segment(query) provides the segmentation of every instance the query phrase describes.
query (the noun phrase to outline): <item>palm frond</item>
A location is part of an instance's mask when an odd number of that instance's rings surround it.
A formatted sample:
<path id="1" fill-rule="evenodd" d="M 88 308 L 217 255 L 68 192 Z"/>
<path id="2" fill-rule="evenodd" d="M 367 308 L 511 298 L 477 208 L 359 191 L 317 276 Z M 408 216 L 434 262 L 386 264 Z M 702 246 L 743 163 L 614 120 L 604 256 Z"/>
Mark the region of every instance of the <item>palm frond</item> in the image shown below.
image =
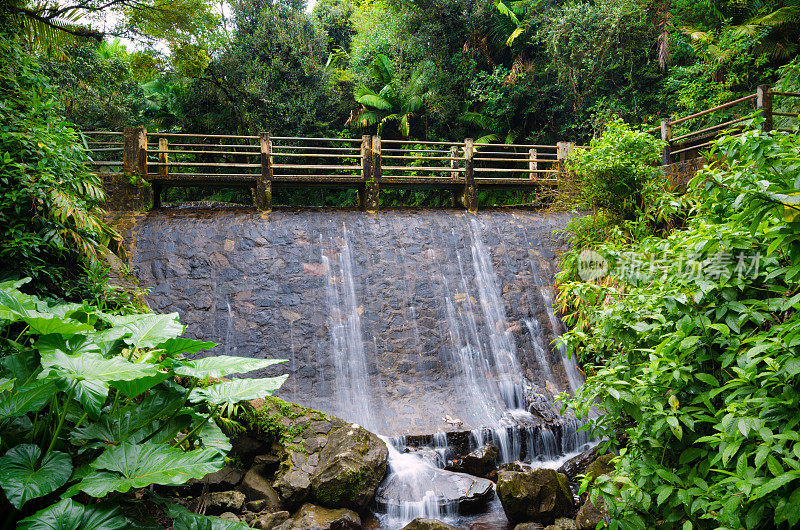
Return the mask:
<path id="1" fill-rule="evenodd" d="M 378 95 L 370 94 L 365 94 L 355 100 L 362 105 L 386 111 L 391 110 L 392 106 L 390 102 L 383 98 Z"/>
<path id="2" fill-rule="evenodd" d="M 381 85 L 387 85 L 394 79 L 394 69 L 391 61 L 385 54 L 377 54 L 371 64 L 371 68 L 373 75 L 380 84 Z"/>

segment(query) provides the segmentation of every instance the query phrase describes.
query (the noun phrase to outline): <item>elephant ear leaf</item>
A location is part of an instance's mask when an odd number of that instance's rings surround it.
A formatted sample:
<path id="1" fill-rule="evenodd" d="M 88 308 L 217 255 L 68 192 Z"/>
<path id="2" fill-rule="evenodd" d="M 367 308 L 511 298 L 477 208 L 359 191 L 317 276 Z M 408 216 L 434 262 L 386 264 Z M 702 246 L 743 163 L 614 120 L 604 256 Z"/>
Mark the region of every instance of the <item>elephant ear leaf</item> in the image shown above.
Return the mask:
<path id="1" fill-rule="evenodd" d="M 260 369 L 263 369 L 275 364 L 286 362 L 285 360 L 277 359 L 256 359 L 243 357 L 219 355 L 199 359 L 187 360 L 182 361 L 182 365 L 175 368 L 175 373 L 181 375 L 195 377 L 199 379 L 212 378 L 219 378 L 230 374 L 239 373 L 245 373 Z"/>
<path id="2" fill-rule="evenodd" d="M 159 347 L 164 350 L 165 355 L 170 356 L 180 353 L 189 355 L 197 353 L 201 351 L 211 349 L 218 345 L 213 342 L 207 342 L 184 338 L 171 338 L 162 343 Z"/>
<path id="3" fill-rule="evenodd" d="M 57 391 L 55 383 L 49 379 L 42 381 L 35 381 L 31 384 L 12 389 L 10 393 L 0 400 L 0 420 L 21 416 L 29 412 L 37 412 L 43 408 Z"/>
<path id="4" fill-rule="evenodd" d="M 189 397 L 192 402 L 207 402 L 214 405 L 235 404 L 240 402 L 263 398 L 271 395 L 275 391 L 279 389 L 289 375 L 283 375 L 278 377 L 257 379 L 237 379 L 215 384 L 205 388 L 195 388 Z"/>
<path id="5" fill-rule="evenodd" d="M 52 374 L 56 376 L 58 383 L 64 390 L 73 389 L 75 396 L 87 412 L 97 418 L 107 397 L 109 388 L 109 382 L 122 381 L 132 381 L 137 379 L 155 376 L 158 372 L 157 367 L 148 364 L 132 363 L 118 356 L 107 359 L 98 353 L 88 352 L 75 356 L 70 356 L 59 350 L 55 350 L 52 354 L 43 355 L 41 360 L 44 371 L 40 377 Z"/>
<path id="6" fill-rule="evenodd" d="M 219 471 L 224 464 L 222 455 L 216 449 L 199 449 L 186 452 L 168 445 L 151 443 L 139 444 L 125 443 L 119 446 L 109 448 L 90 465 L 96 471 L 84 477 L 82 481 L 68 489 L 65 495 L 71 495 L 81 490 L 95 497 L 102 497 L 113 491 L 127 492 L 131 489 L 143 488 L 151 484 L 172 485 L 182 484 L 193 478 L 199 479 L 210 473 Z"/>
<path id="7" fill-rule="evenodd" d="M 94 506 L 86 507 L 70 499 L 64 499 L 20 521 L 17 526 L 18 530 L 72 530 L 80 528 L 82 530 L 121 530 L 129 527 L 128 520 L 120 514 L 118 507 L 108 507 Z"/>
<path id="8" fill-rule="evenodd" d="M 123 339 L 127 343 L 138 348 L 152 348 L 157 347 L 169 339 L 174 339 L 184 331 L 184 327 L 179 321 L 178 313 L 169 314 L 151 314 L 120 316 L 104 315 L 106 319 L 116 327 L 120 327 L 126 330 L 131 334 Z"/>
<path id="9" fill-rule="evenodd" d="M 12 505 L 19 509 L 28 501 L 51 493 L 66 483 L 72 473 L 72 465 L 70 457 L 64 453 L 52 450 L 41 459 L 41 450 L 38 446 L 31 444 L 23 444 L 10 449 L 0 460 L 0 483 L 7 498 Z"/>

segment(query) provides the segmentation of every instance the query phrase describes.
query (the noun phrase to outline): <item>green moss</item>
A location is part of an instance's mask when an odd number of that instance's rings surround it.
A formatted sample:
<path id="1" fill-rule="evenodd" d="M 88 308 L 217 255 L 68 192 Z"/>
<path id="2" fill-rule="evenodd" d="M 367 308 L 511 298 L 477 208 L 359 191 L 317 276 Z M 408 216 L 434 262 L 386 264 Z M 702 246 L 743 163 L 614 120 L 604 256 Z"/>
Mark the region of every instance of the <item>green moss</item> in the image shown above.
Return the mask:
<path id="1" fill-rule="evenodd" d="M 287 402 L 275 397 L 269 397 L 264 400 L 264 406 L 259 409 L 250 409 L 243 417 L 244 422 L 265 437 L 267 441 L 276 441 L 286 448 L 292 447 L 296 451 L 309 454 L 304 443 L 293 443 L 292 440 L 301 436 L 309 430 L 311 421 L 324 421 L 328 419 L 324 413 Z M 309 419 L 298 423 L 294 421 L 304 416 Z"/>
<path id="2" fill-rule="evenodd" d="M 328 483 L 325 488 L 315 490 L 315 495 L 322 503 L 331 505 L 346 502 L 354 502 L 357 495 L 364 489 L 368 471 L 363 468 L 338 475 L 336 480 Z"/>

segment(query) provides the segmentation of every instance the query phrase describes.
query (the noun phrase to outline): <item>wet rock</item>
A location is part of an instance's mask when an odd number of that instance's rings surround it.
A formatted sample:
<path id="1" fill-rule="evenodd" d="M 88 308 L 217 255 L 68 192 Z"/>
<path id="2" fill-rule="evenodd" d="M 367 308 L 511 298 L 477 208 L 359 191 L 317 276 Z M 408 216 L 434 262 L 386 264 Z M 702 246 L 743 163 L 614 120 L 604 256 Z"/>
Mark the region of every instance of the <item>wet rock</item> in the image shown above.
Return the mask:
<path id="1" fill-rule="evenodd" d="M 559 467 L 557 471 L 565 475 L 572 480 L 576 478 L 579 475 L 585 474 L 587 467 L 597 459 L 597 448 L 594 447 L 568 460 Z"/>
<path id="2" fill-rule="evenodd" d="M 593 480 L 602 475 L 613 473 L 614 467 L 610 462 L 616 456 L 612 454 L 606 454 L 596 458 L 593 462 L 588 465 L 585 472 L 586 476 Z"/>
<path id="3" fill-rule="evenodd" d="M 402 528 L 402 530 L 457 530 L 457 528 L 441 521 L 423 518 L 416 518 L 409 523 L 409 524 Z"/>
<path id="4" fill-rule="evenodd" d="M 526 522 L 528 523 L 523 523 L 517 524 L 514 528 L 514 530 L 543 530 L 542 526 L 532 522 Z"/>
<path id="5" fill-rule="evenodd" d="M 409 480 L 401 474 L 390 475 L 381 485 L 376 494 L 376 500 L 379 505 L 390 507 L 395 507 L 404 503 L 418 501 L 424 497 L 428 491 L 434 492 L 437 504 L 442 507 L 457 508 L 461 513 L 477 512 L 493 498 L 493 483 L 486 479 L 476 477 L 462 473 L 453 472 L 432 467 L 427 467 L 414 476 L 413 480 Z"/>
<path id="6" fill-rule="evenodd" d="M 553 526 L 555 526 L 561 530 L 575 530 L 577 529 L 575 521 L 573 519 L 565 518 L 559 518 L 554 521 Z"/>
<path id="7" fill-rule="evenodd" d="M 243 475 L 239 469 L 227 465 L 217 472 L 207 474 L 201 480 L 192 479 L 186 483 L 190 486 L 198 486 L 207 485 L 209 489 L 213 491 L 220 490 L 226 490 L 234 488 L 242 481 Z"/>
<path id="8" fill-rule="evenodd" d="M 598 523 L 605 521 L 606 512 L 604 502 L 602 498 L 598 498 L 598 503 L 599 507 L 592 503 L 591 499 L 587 498 L 583 505 L 579 509 L 575 519 L 576 530 L 594 530 Z"/>
<path id="9" fill-rule="evenodd" d="M 329 509 L 306 503 L 296 512 L 292 518 L 286 521 L 275 528 L 279 530 L 355 530 L 361 528 L 361 521 L 357 513 L 348 509 Z"/>
<path id="10" fill-rule="evenodd" d="M 264 504 L 271 509 L 277 509 L 280 505 L 280 500 L 274 488 L 264 476 L 264 465 L 255 466 L 248 471 L 243 480 L 241 486 L 241 490 L 246 496 L 248 501 L 266 501 Z"/>
<path id="11" fill-rule="evenodd" d="M 285 522 L 290 518 L 290 513 L 287 511 L 280 511 L 271 513 L 257 517 L 253 523 L 253 527 L 259 530 L 271 530 L 279 526 Z"/>
<path id="12" fill-rule="evenodd" d="M 471 452 L 463 458 L 461 465 L 463 472 L 472 475 L 484 477 L 496 467 L 496 461 L 498 454 L 498 448 L 493 444 L 486 444 Z"/>
<path id="13" fill-rule="evenodd" d="M 301 470 L 290 468 L 287 472 L 280 474 L 279 478 L 274 481 L 273 486 L 286 506 L 292 508 L 301 505 L 308 497 L 311 491 L 311 475 Z"/>
<path id="14" fill-rule="evenodd" d="M 240 522 L 240 521 L 239 517 L 235 514 L 231 512 L 225 512 L 219 516 L 221 520 L 222 519 L 227 520 L 233 522 Z"/>
<path id="15" fill-rule="evenodd" d="M 207 513 L 212 514 L 219 514 L 225 512 L 241 512 L 245 503 L 245 495 L 238 491 L 225 491 L 223 492 L 214 492 L 203 495 L 199 500 L 201 505 L 205 505 Z"/>
<path id="16" fill-rule="evenodd" d="M 265 474 L 274 473 L 278 468 L 280 462 L 280 458 L 274 454 L 262 454 L 254 457 L 253 464 L 256 465 L 260 465 L 264 466 Z"/>
<path id="17" fill-rule="evenodd" d="M 526 473 L 510 471 L 503 471 L 498 474 L 497 492 L 508 519 L 513 522 L 519 522 L 532 521 L 550 525 L 556 518 L 566 515 L 572 507 L 573 503 L 566 476 L 551 469 L 535 469 Z"/>
<path id="18" fill-rule="evenodd" d="M 328 442 L 322 450 L 319 457 L 319 463 L 311 477 L 311 481 L 314 498 L 323 505 L 330 507 L 344 507 L 362 511 L 372 499 L 378 486 L 385 475 L 388 458 L 388 450 L 384 442 L 374 434 L 359 426 L 351 424 L 332 431 L 328 438 Z"/>

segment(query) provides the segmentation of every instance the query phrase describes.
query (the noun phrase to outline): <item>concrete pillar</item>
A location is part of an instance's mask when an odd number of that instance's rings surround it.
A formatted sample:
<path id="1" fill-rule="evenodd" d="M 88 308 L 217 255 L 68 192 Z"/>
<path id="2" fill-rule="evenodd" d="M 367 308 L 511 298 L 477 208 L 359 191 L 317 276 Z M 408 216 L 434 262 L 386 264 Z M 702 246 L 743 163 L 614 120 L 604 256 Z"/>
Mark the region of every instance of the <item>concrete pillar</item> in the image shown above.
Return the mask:
<path id="1" fill-rule="evenodd" d="M 757 87 L 757 109 L 764 120 L 761 124 L 761 130 L 764 132 L 770 132 L 773 128 L 773 99 L 770 85 L 761 85 Z"/>
<path id="2" fill-rule="evenodd" d="M 371 138 L 370 152 L 371 154 L 371 161 L 369 178 L 365 181 L 364 207 L 365 211 L 376 212 L 379 210 L 380 181 L 382 176 L 381 147 L 381 137 L 376 135 Z"/>
<path id="3" fill-rule="evenodd" d="M 671 149 L 671 142 L 673 135 L 672 126 L 669 119 L 661 119 L 661 138 L 666 144 L 663 149 L 662 154 L 662 165 L 666 166 L 671 163 L 671 157 L 670 153 Z"/>

